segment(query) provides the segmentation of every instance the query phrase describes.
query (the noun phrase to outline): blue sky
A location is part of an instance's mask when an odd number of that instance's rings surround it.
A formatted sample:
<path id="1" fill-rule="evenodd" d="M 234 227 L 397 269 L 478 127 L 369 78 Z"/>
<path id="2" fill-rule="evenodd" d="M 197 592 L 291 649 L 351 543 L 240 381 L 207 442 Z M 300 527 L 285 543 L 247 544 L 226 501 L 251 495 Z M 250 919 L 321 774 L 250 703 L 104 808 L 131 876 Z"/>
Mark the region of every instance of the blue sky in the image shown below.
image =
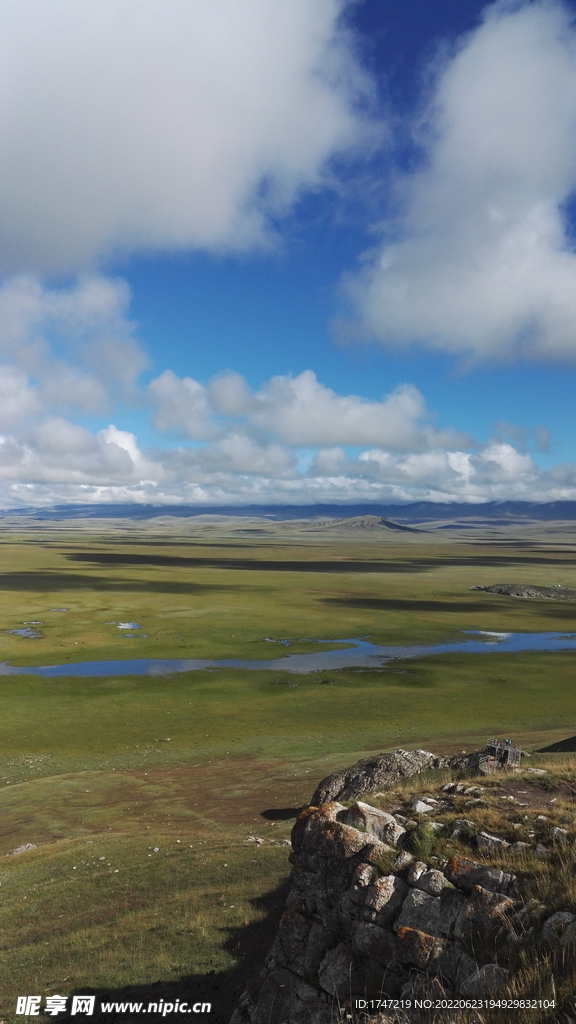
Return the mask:
<path id="1" fill-rule="evenodd" d="M 431 0 L 166 0 L 52 0 L 0 0 L 3 28 L 0 56 L 4 84 L 0 116 L 0 507 L 85 501 L 219 504 L 576 499 L 573 381 L 576 352 L 576 3 Z"/>

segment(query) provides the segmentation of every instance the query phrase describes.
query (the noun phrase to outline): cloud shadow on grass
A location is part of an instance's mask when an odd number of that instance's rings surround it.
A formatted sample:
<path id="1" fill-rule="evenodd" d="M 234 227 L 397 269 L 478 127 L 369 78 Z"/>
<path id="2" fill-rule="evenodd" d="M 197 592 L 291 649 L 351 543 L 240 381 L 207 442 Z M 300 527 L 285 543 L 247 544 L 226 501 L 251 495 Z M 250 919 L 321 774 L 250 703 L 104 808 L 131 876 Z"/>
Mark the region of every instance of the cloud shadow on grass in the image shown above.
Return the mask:
<path id="1" fill-rule="evenodd" d="M 397 611 L 422 612 L 463 612 L 472 613 L 486 611 L 488 603 L 477 601 L 450 601 L 411 599 L 400 599 L 346 597 L 342 598 L 322 598 L 322 603 L 351 610 L 358 609 L 388 612 Z"/>
<path id="2" fill-rule="evenodd" d="M 402 611 L 415 612 L 441 612 L 474 614 L 497 608 L 502 602 L 503 595 L 488 595 L 496 600 L 460 600 L 448 601 L 429 599 L 404 599 L 363 597 L 329 597 L 319 599 L 325 604 L 351 610 L 370 610 L 386 612 Z M 536 615 L 555 619 L 570 620 L 576 627 L 576 602 L 568 603 L 561 599 L 555 600 L 522 599 L 504 596 L 509 608 L 514 604 L 529 605 L 531 611 Z"/>
<path id="3" fill-rule="evenodd" d="M 126 579 L 103 576 L 80 575 L 73 572 L 37 572 L 24 571 L 0 574 L 0 590 L 9 591 L 27 591 L 40 592 L 86 590 L 116 592 L 151 592 L 188 595 L 219 591 L 241 590 L 246 589 L 237 585 L 199 584 L 191 582 L 162 579 Z"/>
<path id="4" fill-rule="evenodd" d="M 96 1008 L 102 1002 L 142 1002 L 146 1008 L 149 1003 L 170 1002 L 208 1002 L 212 1004 L 211 1014 L 197 1015 L 197 1019 L 209 1020 L 211 1024 L 228 1024 L 240 996 L 251 979 L 256 979 L 274 940 L 285 905 L 290 882 L 286 880 L 280 887 L 250 901 L 253 907 L 263 915 L 262 919 L 236 928 L 221 928 L 229 934 L 221 947 L 235 959 L 235 965 L 226 971 L 212 971 L 182 976 L 178 979 L 162 980 L 146 985 L 127 986 L 120 989 L 97 989 L 87 986 L 71 995 L 96 995 Z M 89 1020 L 110 1024 L 131 1023 L 140 1019 L 140 1015 L 128 1011 L 123 1013 L 94 1014 Z M 183 1016 L 173 1013 L 164 1016 L 152 1012 L 145 1015 L 144 1019 L 149 1022 L 172 1020 Z M 62 1023 L 76 1024 L 80 1018 L 68 1014 L 57 1017 Z"/>
<path id="5" fill-rule="evenodd" d="M 70 552 L 66 556 L 70 561 L 87 562 L 98 565 L 161 567 L 161 568 L 216 569 L 249 571 L 345 573 L 417 573 L 431 567 L 417 561 L 403 562 L 386 562 L 335 560 L 318 561 L 274 560 L 243 558 L 200 558 L 179 556 L 155 555 L 144 553 L 88 552 L 84 553 Z"/>
<path id="6" fill-rule="evenodd" d="M 67 551 L 64 556 L 70 561 L 90 563 L 94 565 L 198 569 L 216 569 L 250 571 L 334 573 L 418 573 L 446 567 L 495 568 L 504 569 L 509 566 L 524 565 L 565 567 L 576 563 L 576 557 L 569 558 L 566 553 L 545 556 L 523 555 L 510 555 L 497 552 L 493 554 L 417 557 L 407 559 L 355 560 L 346 559 L 328 560 L 276 560 L 253 558 L 199 557 L 176 556 L 143 552 L 89 552 Z"/>

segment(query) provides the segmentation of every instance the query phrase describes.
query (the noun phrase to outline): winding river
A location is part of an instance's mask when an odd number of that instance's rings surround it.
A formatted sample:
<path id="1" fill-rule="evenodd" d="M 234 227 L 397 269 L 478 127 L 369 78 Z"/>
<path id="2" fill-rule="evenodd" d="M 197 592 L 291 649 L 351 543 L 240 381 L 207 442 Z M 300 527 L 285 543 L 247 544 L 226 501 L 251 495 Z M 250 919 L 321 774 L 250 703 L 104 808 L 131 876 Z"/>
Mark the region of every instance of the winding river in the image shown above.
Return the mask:
<path id="1" fill-rule="evenodd" d="M 70 663 L 57 665 L 25 667 L 15 667 L 5 663 L 0 664 L 0 675 L 37 675 L 45 677 L 101 677 L 131 675 L 159 676 L 199 670 L 227 668 L 251 670 L 269 670 L 300 674 L 318 671 L 325 672 L 350 668 L 380 668 L 391 662 L 443 654 L 511 654 L 529 651 L 576 651 L 576 633 L 543 632 L 539 633 L 505 633 L 481 631 L 466 631 L 459 640 L 431 645 L 379 646 L 363 638 L 355 638 L 321 641 L 313 640 L 305 641 L 316 647 L 323 644 L 347 644 L 347 647 L 329 651 L 316 649 L 304 654 L 290 654 L 267 660 L 218 659 L 161 659 L 143 658 Z M 289 646 L 290 641 L 273 641 L 269 641 Z"/>

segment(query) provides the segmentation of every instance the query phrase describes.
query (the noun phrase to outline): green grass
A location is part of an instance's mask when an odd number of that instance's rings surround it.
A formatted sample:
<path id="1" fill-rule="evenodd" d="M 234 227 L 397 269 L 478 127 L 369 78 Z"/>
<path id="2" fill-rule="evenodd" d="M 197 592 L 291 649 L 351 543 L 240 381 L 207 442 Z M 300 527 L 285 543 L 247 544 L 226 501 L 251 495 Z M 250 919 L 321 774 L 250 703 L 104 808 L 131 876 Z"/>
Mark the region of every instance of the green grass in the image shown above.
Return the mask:
<path id="1" fill-rule="evenodd" d="M 277 889 L 289 874 L 285 848 L 268 841 L 289 835 L 289 819 L 263 820 L 261 810 L 298 807 L 330 770 L 380 749 L 422 746 L 441 751 L 476 747 L 492 733 L 539 745 L 576 733 L 574 657 L 571 653 L 494 655 L 443 656 L 393 664 L 383 671 L 344 671 L 296 676 L 277 671 L 203 671 L 163 677 L 53 678 L 3 676 L 0 680 L 0 856 L 28 841 L 38 849 L 0 860 L 1 1014 L 12 1021 L 16 994 L 95 989 L 158 991 L 202 990 L 220 1005 L 223 1022 L 249 968 L 263 960 L 282 902 Z M 378 643 L 427 643 L 453 638 L 463 629 L 536 631 L 574 629 L 576 607 L 566 603 L 509 599 L 470 590 L 473 585 L 498 582 L 576 583 L 576 554 L 570 546 L 544 543 L 500 547 L 425 538 L 324 542 L 186 541 L 169 532 L 154 536 L 143 531 L 134 537 L 64 533 L 4 535 L 0 579 L 0 630 L 20 627 L 23 621 L 41 619 L 43 639 L 29 640 L 0 632 L 0 660 L 19 666 L 134 657 L 269 658 L 286 653 L 263 637 L 327 639 L 369 635 Z M 137 621 L 148 639 L 129 640 L 106 622 Z M 266 840 L 260 847 L 247 841 L 251 828 Z"/>
<path id="2" fill-rule="evenodd" d="M 399 664 L 382 671 L 342 671 L 330 673 L 328 683 L 323 675 L 279 677 L 277 673 L 221 670 L 159 677 L 99 679 L 43 679 L 35 676 L 3 677 L 0 698 L 3 755 L 0 759 L 0 783 L 63 770 L 181 762 L 190 757 L 199 758 L 250 755 L 262 758 L 305 759 L 352 751 L 427 743 L 439 749 L 454 742 L 477 742 L 493 732 L 510 734 L 529 742 L 536 733 L 546 739 L 576 720 L 573 653 L 540 653 L 438 656 Z"/>

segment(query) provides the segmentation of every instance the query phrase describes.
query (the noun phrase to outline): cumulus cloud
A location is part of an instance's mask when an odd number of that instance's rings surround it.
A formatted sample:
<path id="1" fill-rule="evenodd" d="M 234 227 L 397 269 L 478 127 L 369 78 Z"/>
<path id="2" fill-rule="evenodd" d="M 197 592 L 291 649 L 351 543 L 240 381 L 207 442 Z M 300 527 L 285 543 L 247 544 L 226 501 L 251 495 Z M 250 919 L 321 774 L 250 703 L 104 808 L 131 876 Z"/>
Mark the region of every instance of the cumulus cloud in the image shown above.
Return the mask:
<path id="1" fill-rule="evenodd" d="M 158 428 L 179 435 L 171 445 L 164 436 L 162 447 L 143 447 L 135 433 L 111 425 L 94 432 L 62 416 L 47 415 L 36 402 L 36 394 L 21 371 L 5 372 L 0 366 L 0 398 L 5 395 L 3 418 L 13 424 L 0 438 L 0 507 L 48 504 L 52 502 L 129 502 L 219 504 L 271 503 L 457 501 L 477 503 L 503 499 L 544 500 L 576 499 L 576 465 L 568 463 L 543 471 L 526 447 L 542 448 L 549 438 L 545 427 L 530 431 L 502 422 L 499 436 L 482 445 L 451 431 L 433 428 L 422 394 L 407 384 L 378 402 L 351 395 L 339 395 L 320 384 L 310 371 L 295 377 L 275 377 L 251 393 L 242 377 L 228 373 L 207 385 L 166 371 L 150 383 L 147 394 Z"/>
<path id="2" fill-rule="evenodd" d="M 135 436 L 112 425 L 96 434 L 63 420 L 51 420 L 21 439 L 11 436 L 0 437 L 0 504 L 5 508 L 61 502 L 145 502 L 163 504 L 250 504 L 254 503 L 311 504 L 318 502 L 407 502 L 423 500 L 480 503 L 490 500 L 576 500 L 576 464 L 567 463 L 543 472 L 528 455 L 503 442 L 492 442 L 475 452 L 435 449 L 415 452 L 392 452 L 379 448 L 366 449 L 357 456 L 348 456 L 340 449 L 320 450 L 307 470 L 300 469 L 291 449 L 274 443 L 259 443 L 240 432 L 201 447 L 141 451 Z"/>
<path id="3" fill-rule="evenodd" d="M 567 232 L 565 208 L 576 188 L 576 34 L 570 11 L 558 2 L 502 3 L 488 5 L 482 26 L 465 38 L 440 75 L 418 138 L 425 149 L 422 169 L 397 181 L 400 211 L 395 238 L 389 236 L 362 274 L 348 284 L 366 334 L 398 347 L 415 343 L 450 352 L 467 354 L 472 359 L 548 358 L 573 360 L 576 355 L 576 252 Z"/>
<path id="4" fill-rule="evenodd" d="M 147 364 L 147 358 L 133 335 L 134 325 L 128 318 L 129 290 L 124 282 L 98 276 L 87 277 L 68 287 L 48 288 L 33 276 L 9 277 L 0 287 L 0 428 L 6 430 L 27 417 L 75 409 L 84 412 L 100 412 L 107 409 L 114 398 L 134 396 L 138 376 Z"/>
<path id="5" fill-rule="evenodd" d="M 206 388 L 189 378 L 179 379 L 170 371 L 166 371 L 148 385 L 148 395 L 153 408 L 153 423 L 160 429 L 181 431 L 195 439 L 207 437 L 219 430 L 214 416 L 227 417 L 241 421 L 246 431 L 257 437 L 272 437 L 287 445 L 310 447 L 333 445 L 358 446 L 368 444 L 382 444 L 393 450 L 411 450 L 457 442 L 470 443 L 470 437 L 435 429 L 421 392 L 413 385 L 402 384 L 380 401 L 371 401 L 355 395 L 339 395 L 318 381 L 314 371 L 307 370 L 296 376 L 274 376 L 255 392 L 250 391 L 244 379 L 237 373 L 223 374 Z M 225 423 L 220 422 L 219 431 L 225 430 Z"/>
<path id="6" fill-rule="evenodd" d="M 195 439 L 203 439 L 214 435 L 217 431 L 216 424 L 211 421 L 211 409 L 206 388 L 190 377 L 179 378 L 170 370 L 165 370 L 161 375 L 152 380 L 148 386 L 148 396 L 153 409 L 152 420 L 153 426 L 162 431 L 173 430 Z"/>
<path id="7" fill-rule="evenodd" d="M 140 452 L 135 436 L 112 425 L 95 434 L 83 427 L 61 418 L 52 417 L 32 426 L 20 436 L 9 435 L 0 438 L 0 485 L 5 496 L 9 496 L 11 505 L 23 492 L 28 494 L 28 503 L 34 503 L 48 488 L 62 495 L 69 493 L 80 495 L 87 486 L 92 493 L 95 489 L 120 487 L 131 488 L 151 479 L 157 482 L 163 478 L 161 464 L 153 464 Z"/>
<path id="8" fill-rule="evenodd" d="M 268 233 L 269 216 L 285 211 L 303 189 L 325 183 L 328 158 L 365 143 L 372 130 L 358 113 L 358 100 L 370 90 L 355 60 L 348 36 L 338 23 L 343 0 L 291 0 L 286 4 L 260 0 L 86 0 L 0 0 L 1 21 L 0 178 L 0 268 L 5 272 L 75 272 L 116 251 L 193 248 L 212 250 L 239 249 L 262 243 Z"/>
<path id="9" fill-rule="evenodd" d="M 424 398 L 417 388 L 408 384 L 401 385 L 379 402 L 369 401 L 353 395 L 341 396 L 319 383 L 313 371 L 307 370 L 294 378 L 283 376 L 274 377 L 256 393 L 248 413 L 249 422 L 255 427 L 274 433 L 287 444 L 308 446 L 382 444 L 392 449 L 409 450 L 428 447 L 435 443 L 447 443 L 448 433 L 441 435 L 430 426 Z"/>

